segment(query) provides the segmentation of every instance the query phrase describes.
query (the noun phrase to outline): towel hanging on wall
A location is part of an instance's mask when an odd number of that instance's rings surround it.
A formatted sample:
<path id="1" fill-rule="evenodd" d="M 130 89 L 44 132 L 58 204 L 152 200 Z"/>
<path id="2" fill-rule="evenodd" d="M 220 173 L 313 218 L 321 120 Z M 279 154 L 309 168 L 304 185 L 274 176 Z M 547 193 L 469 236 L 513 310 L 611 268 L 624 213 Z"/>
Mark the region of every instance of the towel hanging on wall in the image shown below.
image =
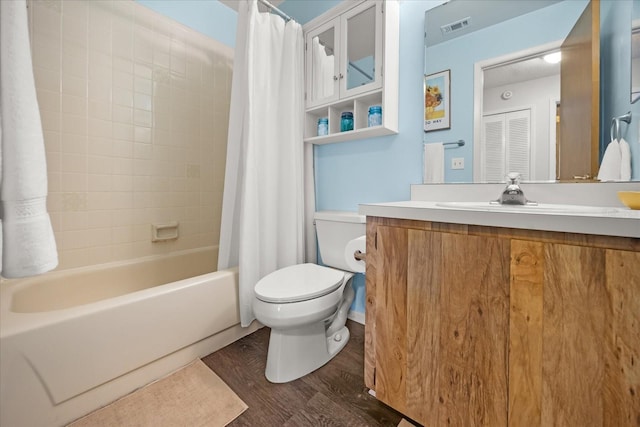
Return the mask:
<path id="1" fill-rule="evenodd" d="M 423 183 L 444 183 L 444 147 L 443 143 L 424 143 L 423 178 Z"/>
<path id="2" fill-rule="evenodd" d="M 2 253 L 0 268 L 1 275 L 8 278 L 29 276 L 46 272 L 56 267 L 58 263 L 57 250 L 50 218 L 46 209 L 47 181 L 45 150 L 40 115 L 37 102 L 29 40 L 26 4 L 25 0 L 0 1 L 0 157 L 1 161 L 0 174 L 1 223 L 0 246 Z"/>
<path id="3" fill-rule="evenodd" d="M 599 169 L 597 179 L 601 181 L 620 181 L 620 176 L 621 154 L 619 142 L 614 139 L 608 144 Z"/>
<path id="4" fill-rule="evenodd" d="M 621 181 L 631 181 L 631 156 L 630 147 L 624 138 L 620 138 L 619 142 L 619 146 L 621 155 L 620 178 Z"/>

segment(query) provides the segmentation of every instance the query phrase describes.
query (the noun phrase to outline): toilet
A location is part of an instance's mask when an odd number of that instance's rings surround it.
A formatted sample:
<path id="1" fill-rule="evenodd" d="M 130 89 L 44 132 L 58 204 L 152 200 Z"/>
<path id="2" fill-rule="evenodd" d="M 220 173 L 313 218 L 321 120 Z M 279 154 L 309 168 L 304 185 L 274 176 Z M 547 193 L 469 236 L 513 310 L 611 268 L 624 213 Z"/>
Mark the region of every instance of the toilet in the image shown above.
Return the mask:
<path id="1" fill-rule="evenodd" d="M 297 379 L 319 368 L 331 360 L 347 344 L 350 334 L 345 324 L 348 312 L 354 297 L 351 281 L 355 273 L 346 262 L 345 248 L 348 241 L 366 234 L 365 216 L 352 212 L 322 211 L 314 215 L 319 250 L 324 266 L 310 263 L 300 264 L 282 268 L 263 277 L 255 286 L 252 306 L 256 319 L 271 329 L 265 375 L 270 382 L 283 383 Z"/>

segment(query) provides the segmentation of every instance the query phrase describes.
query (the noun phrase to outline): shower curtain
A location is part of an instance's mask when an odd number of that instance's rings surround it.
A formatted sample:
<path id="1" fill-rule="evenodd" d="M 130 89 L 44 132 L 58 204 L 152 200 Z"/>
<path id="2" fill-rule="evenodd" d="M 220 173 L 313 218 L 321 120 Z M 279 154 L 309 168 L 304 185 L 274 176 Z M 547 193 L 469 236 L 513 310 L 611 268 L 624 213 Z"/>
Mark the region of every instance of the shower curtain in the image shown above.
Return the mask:
<path id="1" fill-rule="evenodd" d="M 239 266 L 239 290 L 241 325 L 246 327 L 255 319 L 252 310 L 253 289 L 258 280 L 279 268 L 304 262 L 304 234 L 303 115 L 303 38 L 301 25 L 293 21 L 286 22 L 278 16 L 258 11 L 257 0 L 243 0 L 239 4 L 229 126 L 218 269 Z"/>

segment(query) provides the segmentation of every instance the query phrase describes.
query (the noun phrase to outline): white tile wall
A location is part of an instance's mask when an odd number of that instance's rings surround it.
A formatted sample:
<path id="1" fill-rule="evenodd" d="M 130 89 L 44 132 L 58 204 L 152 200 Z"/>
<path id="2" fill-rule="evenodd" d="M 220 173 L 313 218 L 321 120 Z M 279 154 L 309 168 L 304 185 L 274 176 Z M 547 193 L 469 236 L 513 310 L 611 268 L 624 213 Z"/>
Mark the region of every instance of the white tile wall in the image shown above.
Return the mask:
<path id="1" fill-rule="evenodd" d="M 129 0 L 28 0 L 34 72 L 46 144 L 49 185 L 49 208 L 57 241 L 62 269 L 218 244 L 220 223 L 233 55 L 232 49 Z M 151 243 L 151 223 L 175 220 L 180 222 L 180 237 L 176 242 Z"/>

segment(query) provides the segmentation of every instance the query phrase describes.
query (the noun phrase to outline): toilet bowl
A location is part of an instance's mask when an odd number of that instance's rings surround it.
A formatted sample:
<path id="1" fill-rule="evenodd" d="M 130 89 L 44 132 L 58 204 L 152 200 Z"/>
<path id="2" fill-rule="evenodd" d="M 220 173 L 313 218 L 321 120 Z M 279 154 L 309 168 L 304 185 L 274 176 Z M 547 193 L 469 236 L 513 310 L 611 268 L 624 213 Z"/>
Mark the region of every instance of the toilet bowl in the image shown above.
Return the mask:
<path id="1" fill-rule="evenodd" d="M 262 278 L 254 287 L 253 311 L 257 320 L 271 328 L 265 375 L 270 382 L 281 383 L 297 379 L 319 368 L 328 362 L 347 344 L 350 334 L 345 324 L 348 312 L 354 297 L 351 281 L 354 274 L 345 260 L 345 246 L 349 241 L 365 234 L 365 217 L 351 212 L 316 212 L 315 219 L 320 254 L 326 266 L 309 263 L 290 266 L 278 270 Z"/>

